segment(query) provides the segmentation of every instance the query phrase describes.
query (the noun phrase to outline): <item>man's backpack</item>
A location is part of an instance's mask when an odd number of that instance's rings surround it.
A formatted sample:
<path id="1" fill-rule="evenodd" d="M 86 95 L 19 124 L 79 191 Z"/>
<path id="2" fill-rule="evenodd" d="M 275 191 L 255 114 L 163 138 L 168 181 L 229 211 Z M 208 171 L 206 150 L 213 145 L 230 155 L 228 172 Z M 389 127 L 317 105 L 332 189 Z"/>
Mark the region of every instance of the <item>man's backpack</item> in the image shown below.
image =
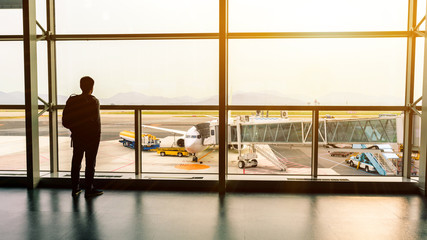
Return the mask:
<path id="1" fill-rule="evenodd" d="M 65 107 L 63 111 L 62 118 L 62 125 L 66 128 L 71 130 L 73 128 L 74 124 L 77 120 L 78 117 L 76 113 L 78 113 L 76 111 L 79 106 L 78 100 L 79 100 L 77 95 L 71 95 L 68 99 L 66 103 Z"/>
<path id="2" fill-rule="evenodd" d="M 99 101 L 95 97 L 91 95 L 71 95 L 67 101 L 63 112 L 62 119 L 62 123 L 64 127 L 70 129 L 73 134 L 82 135 L 99 135 L 100 133 Z"/>

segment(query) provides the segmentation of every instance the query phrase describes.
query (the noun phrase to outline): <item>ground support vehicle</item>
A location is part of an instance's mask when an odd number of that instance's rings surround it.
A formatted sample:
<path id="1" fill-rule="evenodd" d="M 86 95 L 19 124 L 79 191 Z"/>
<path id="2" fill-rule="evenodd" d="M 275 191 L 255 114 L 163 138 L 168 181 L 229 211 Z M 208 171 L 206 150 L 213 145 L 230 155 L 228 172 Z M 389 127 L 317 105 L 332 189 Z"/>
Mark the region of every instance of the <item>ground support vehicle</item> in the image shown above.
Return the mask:
<path id="1" fill-rule="evenodd" d="M 391 173 L 394 174 L 396 170 L 390 169 L 390 166 L 385 165 L 388 164 L 393 164 L 389 162 L 384 162 L 384 158 L 382 161 L 380 155 L 378 159 L 371 153 L 367 152 L 368 153 L 362 153 L 358 155 L 355 157 L 351 157 L 349 161 L 350 166 L 359 168 L 363 169 L 367 172 L 375 171 L 380 175 L 387 175 Z M 396 154 L 392 153 L 388 153 L 394 155 L 396 156 Z M 384 155 L 387 153 L 381 153 Z"/>
<path id="2" fill-rule="evenodd" d="M 189 156 L 189 153 L 184 149 L 186 148 L 176 147 L 163 147 L 161 148 L 157 148 L 157 154 L 159 154 L 161 156 L 166 156 L 166 155 L 182 157 L 185 156 Z"/>
<path id="3" fill-rule="evenodd" d="M 248 153 L 238 156 L 238 167 L 241 169 L 251 167 L 255 167 L 258 165 L 258 161 L 256 160 L 257 156 L 257 154 L 256 153 Z"/>
<path id="4" fill-rule="evenodd" d="M 141 137 L 141 147 L 142 151 L 152 151 L 160 147 L 160 140 L 158 139 L 154 136 L 150 134 L 142 134 Z M 130 131 L 124 131 L 120 132 L 120 138 L 119 142 L 122 143 L 124 147 L 127 147 L 133 149 L 135 148 L 135 136 L 134 132 Z"/>
<path id="5" fill-rule="evenodd" d="M 351 157 L 349 161 L 350 166 L 352 167 L 356 167 L 356 168 L 365 170 L 367 172 L 376 171 L 375 167 L 373 166 L 371 162 L 366 156 L 367 155 L 363 153 L 359 155 L 358 155 L 355 157 Z"/>

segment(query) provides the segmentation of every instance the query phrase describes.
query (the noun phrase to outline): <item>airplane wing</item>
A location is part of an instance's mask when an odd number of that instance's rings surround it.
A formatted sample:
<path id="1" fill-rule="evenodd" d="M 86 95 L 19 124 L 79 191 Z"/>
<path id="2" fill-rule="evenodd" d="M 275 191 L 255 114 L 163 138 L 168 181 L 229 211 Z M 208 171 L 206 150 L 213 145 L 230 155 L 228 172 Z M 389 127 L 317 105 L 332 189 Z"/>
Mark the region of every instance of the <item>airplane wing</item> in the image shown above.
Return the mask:
<path id="1" fill-rule="evenodd" d="M 182 131 L 173 129 L 164 128 L 152 126 L 146 125 L 142 125 L 142 127 L 144 127 L 160 130 L 168 132 L 175 133 L 182 135 L 185 135 L 186 133 L 186 131 Z"/>

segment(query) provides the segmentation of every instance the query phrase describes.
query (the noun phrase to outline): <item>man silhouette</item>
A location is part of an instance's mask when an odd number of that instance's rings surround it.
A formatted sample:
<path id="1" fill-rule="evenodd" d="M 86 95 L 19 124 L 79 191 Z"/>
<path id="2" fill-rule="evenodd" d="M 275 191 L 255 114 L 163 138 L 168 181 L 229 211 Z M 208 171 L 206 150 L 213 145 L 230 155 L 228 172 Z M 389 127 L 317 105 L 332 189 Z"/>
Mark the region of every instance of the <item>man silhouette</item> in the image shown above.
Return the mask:
<path id="1" fill-rule="evenodd" d="M 95 189 L 93 185 L 97 153 L 100 141 L 101 126 L 100 121 L 100 107 L 98 99 L 92 95 L 94 83 L 94 81 L 91 77 L 85 76 L 80 79 L 80 87 L 83 94 L 70 96 L 66 103 L 63 113 L 62 122 L 64 127 L 70 129 L 71 133 L 73 152 L 71 171 L 72 189 L 72 196 L 76 197 L 81 193 L 80 182 L 80 172 L 83 155 L 85 154 L 86 163 L 85 174 L 85 197 L 91 197 L 103 194 L 102 191 Z"/>

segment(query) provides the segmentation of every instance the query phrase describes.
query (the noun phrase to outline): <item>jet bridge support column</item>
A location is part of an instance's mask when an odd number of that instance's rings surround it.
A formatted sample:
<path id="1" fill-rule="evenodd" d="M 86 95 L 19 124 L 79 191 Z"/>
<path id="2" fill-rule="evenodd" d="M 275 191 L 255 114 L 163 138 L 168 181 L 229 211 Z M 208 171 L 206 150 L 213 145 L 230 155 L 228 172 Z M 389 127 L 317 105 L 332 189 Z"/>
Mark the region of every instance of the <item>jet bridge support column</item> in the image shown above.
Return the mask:
<path id="1" fill-rule="evenodd" d="M 237 136 L 238 150 L 239 157 L 241 157 L 241 125 L 239 119 L 236 124 L 236 132 Z"/>
<path id="2" fill-rule="evenodd" d="M 312 113 L 312 142 L 311 161 L 312 159 L 311 166 L 311 177 L 313 178 L 317 178 L 318 174 L 318 137 L 319 129 L 318 131 L 319 125 L 319 111 L 315 109 Z"/>
<path id="3" fill-rule="evenodd" d="M 134 121 L 135 127 L 134 125 L 135 131 L 135 143 L 134 147 L 135 151 L 135 173 L 136 177 L 141 177 L 142 167 L 142 158 L 141 139 L 142 132 L 141 127 L 142 123 L 141 116 L 141 110 L 139 109 L 135 109 L 135 123 Z"/>

